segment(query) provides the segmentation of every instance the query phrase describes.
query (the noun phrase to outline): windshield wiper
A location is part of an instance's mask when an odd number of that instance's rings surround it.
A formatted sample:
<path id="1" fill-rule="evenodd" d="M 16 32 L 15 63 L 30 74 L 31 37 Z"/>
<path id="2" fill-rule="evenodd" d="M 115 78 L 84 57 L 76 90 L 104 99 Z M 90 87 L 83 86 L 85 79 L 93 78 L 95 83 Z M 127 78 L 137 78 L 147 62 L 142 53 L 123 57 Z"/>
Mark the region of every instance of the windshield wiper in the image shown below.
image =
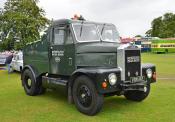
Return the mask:
<path id="1" fill-rule="evenodd" d="M 107 24 L 103 24 L 103 25 L 101 32 L 101 36 L 103 33 L 104 29 L 106 25 Z"/>
<path id="2" fill-rule="evenodd" d="M 82 32 L 84 21 L 82 19 L 81 25 L 82 23 L 80 30 L 80 38 L 82 34 Z"/>
<path id="3" fill-rule="evenodd" d="M 104 29 L 106 25 L 104 22 L 101 32 L 101 39 L 100 39 L 102 43 L 103 39 L 102 41 L 102 36 Z"/>

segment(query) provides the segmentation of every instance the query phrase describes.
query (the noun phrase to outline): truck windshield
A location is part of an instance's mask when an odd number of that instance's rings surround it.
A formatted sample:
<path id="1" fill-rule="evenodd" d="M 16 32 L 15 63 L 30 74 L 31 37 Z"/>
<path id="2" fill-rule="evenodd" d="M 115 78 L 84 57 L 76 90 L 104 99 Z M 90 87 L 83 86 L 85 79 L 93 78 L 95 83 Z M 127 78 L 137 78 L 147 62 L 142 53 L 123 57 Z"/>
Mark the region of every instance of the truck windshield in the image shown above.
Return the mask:
<path id="1" fill-rule="evenodd" d="M 98 33 L 97 28 L 95 24 L 73 24 L 74 32 L 75 30 L 75 35 L 78 41 L 81 42 L 87 42 L 100 41 L 100 37 Z"/>
<path id="2" fill-rule="evenodd" d="M 120 39 L 119 34 L 115 26 L 113 25 L 107 25 L 103 24 L 105 25 L 101 25 L 98 27 L 100 32 L 102 41 L 113 42 L 115 42 L 120 43 Z"/>

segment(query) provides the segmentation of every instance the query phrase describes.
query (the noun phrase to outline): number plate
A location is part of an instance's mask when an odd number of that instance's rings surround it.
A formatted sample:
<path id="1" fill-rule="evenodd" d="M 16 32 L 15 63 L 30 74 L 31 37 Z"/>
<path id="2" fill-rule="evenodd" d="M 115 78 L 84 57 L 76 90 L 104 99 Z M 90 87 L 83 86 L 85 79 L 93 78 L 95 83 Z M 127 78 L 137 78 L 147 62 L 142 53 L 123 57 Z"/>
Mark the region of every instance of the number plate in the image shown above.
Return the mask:
<path id="1" fill-rule="evenodd" d="M 144 80 L 146 79 L 142 76 L 137 76 L 139 77 L 131 77 L 130 79 L 131 83 L 134 83 L 139 82 Z"/>

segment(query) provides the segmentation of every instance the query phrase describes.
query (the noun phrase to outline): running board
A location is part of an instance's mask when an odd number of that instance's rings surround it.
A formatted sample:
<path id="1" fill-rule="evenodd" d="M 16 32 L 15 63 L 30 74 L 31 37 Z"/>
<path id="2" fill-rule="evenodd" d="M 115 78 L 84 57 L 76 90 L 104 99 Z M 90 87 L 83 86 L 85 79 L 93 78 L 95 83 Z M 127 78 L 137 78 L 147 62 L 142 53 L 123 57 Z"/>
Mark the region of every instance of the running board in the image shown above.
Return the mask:
<path id="1" fill-rule="evenodd" d="M 55 87 L 59 85 L 64 86 L 66 86 L 68 81 L 67 80 L 63 80 L 59 78 L 54 78 L 43 76 L 42 77 L 42 82 L 44 87 L 49 87 L 50 86 L 54 87 L 55 85 Z"/>

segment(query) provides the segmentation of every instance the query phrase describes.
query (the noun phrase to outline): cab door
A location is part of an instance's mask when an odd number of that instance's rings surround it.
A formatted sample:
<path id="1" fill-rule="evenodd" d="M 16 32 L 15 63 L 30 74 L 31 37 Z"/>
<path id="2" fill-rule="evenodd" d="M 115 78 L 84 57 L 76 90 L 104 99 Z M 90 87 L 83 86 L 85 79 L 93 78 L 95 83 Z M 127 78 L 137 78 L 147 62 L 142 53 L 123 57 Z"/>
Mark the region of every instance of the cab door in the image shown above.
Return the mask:
<path id="1" fill-rule="evenodd" d="M 51 34 L 50 42 L 49 51 L 50 55 L 49 57 L 50 72 L 48 72 L 52 74 L 63 75 L 64 73 L 64 55 L 65 57 L 64 50 L 65 34 L 66 34 L 65 27 L 66 26 L 55 26 L 57 27 L 53 27 L 50 36 Z"/>
<path id="2" fill-rule="evenodd" d="M 66 35 L 65 39 L 64 54 L 65 54 L 64 59 L 65 63 L 64 61 L 64 74 L 67 75 L 71 75 L 75 70 L 75 46 L 74 42 L 73 33 L 71 30 L 70 26 L 68 25 L 66 28 L 66 32 L 65 30 L 66 34 L 64 35 Z"/>

